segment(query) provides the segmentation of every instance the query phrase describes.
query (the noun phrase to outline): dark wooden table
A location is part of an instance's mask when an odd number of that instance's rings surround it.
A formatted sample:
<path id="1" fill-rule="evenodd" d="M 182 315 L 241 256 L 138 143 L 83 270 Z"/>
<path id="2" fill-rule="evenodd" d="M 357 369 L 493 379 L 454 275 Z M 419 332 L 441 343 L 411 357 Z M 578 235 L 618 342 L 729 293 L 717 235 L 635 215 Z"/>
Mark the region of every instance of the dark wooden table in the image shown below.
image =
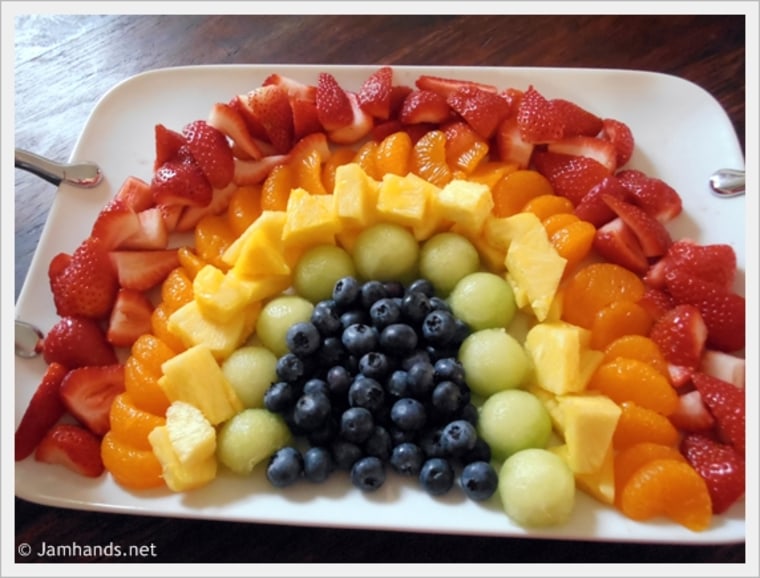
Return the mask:
<path id="1" fill-rule="evenodd" d="M 310 16 L 19 16 L 15 23 L 15 145 L 66 161 L 94 104 L 107 90 L 127 77 L 150 69 L 182 65 L 243 63 L 538 66 L 640 69 L 678 75 L 703 87 L 724 106 L 744 147 L 745 113 L 745 16 Z M 128 516 L 51 508 L 15 499 L 15 541 L 39 547 L 43 544 L 154 544 L 155 558 L 120 560 L 140 562 L 363 563 L 554 563 L 745 562 L 745 543 L 702 547 L 490 538 L 309 528 Z M 15 293 L 18 297 L 56 188 L 28 174 L 15 171 Z M 59 561 L 111 562 L 108 557 L 83 557 Z M 16 554 L 16 562 L 54 562 L 34 555 L 24 558 Z M 466 573 L 478 574 L 473 566 Z"/>

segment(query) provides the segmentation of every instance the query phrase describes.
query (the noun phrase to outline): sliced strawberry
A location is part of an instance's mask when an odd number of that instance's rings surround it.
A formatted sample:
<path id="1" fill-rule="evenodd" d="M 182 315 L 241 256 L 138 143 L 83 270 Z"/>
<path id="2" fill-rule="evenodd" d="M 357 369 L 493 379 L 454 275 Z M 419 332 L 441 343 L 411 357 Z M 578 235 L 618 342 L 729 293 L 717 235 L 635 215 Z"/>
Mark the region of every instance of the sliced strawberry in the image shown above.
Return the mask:
<path id="1" fill-rule="evenodd" d="M 708 349 L 703 353 L 699 370 L 703 373 L 730 383 L 737 387 L 742 389 L 745 387 L 746 375 L 746 363 L 745 359 L 724 352 Z"/>
<path id="2" fill-rule="evenodd" d="M 706 406 L 699 391 L 693 390 L 679 395 L 679 403 L 676 410 L 667 416 L 671 423 L 679 429 L 686 432 L 703 432 L 711 430 L 715 423 L 715 419 Z"/>
<path id="3" fill-rule="evenodd" d="M 372 116 L 377 119 L 386 120 L 390 118 L 391 110 L 391 95 L 393 88 L 393 69 L 389 66 L 383 66 L 369 75 L 362 85 L 358 93 L 358 101 L 363 110 Z"/>
<path id="4" fill-rule="evenodd" d="M 53 361 L 47 367 L 44 374 L 23 415 L 15 433 L 15 460 L 20 461 L 32 454 L 39 443 L 48 431 L 65 414 L 65 408 L 59 393 L 60 385 L 68 371 L 66 367 Z"/>
<path id="5" fill-rule="evenodd" d="M 172 249 L 165 250 L 145 251 L 113 251 L 108 255 L 117 273 L 119 285 L 123 288 L 145 291 L 161 283 L 171 271 L 179 265 L 179 261 L 176 250 Z"/>
<path id="6" fill-rule="evenodd" d="M 240 118 L 244 123 L 248 136 L 258 143 L 266 141 L 268 137 L 266 130 L 259 120 L 253 113 L 249 106 L 248 101 L 249 92 L 244 94 L 239 94 L 232 98 L 227 104 Z M 209 122 L 221 130 L 226 133 L 222 128 L 214 123 L 209 115 Z M 212 108 L 212 116 L 215 111 Z"/>
<path id="7" fill-rule="evenodd" d="M 211 202 L 206 207 L 186 207 L 179 218 L 175 227 L 176 232 L 184 232 L 192 230 L 205 215 L 217 215 L 223 212 L 228 206 L 231 199 L 237 188 L 237 183 L 234 182 L 221 189 L 214 189 Z M 243 162 L 261 163 L 266 159 L 270 159 L 274 157 L 265 157 L 258 161 L 242 161 L 236 159 L 235 164 Z"/>
<path id="8" fill-rule="evenodd" d="M 108 317 L 118 289 L 118 281 L 108 258 L 108 253 L 104 245 L 98 238 L 90 237 L 82 242 L 72 255 L 68 266 L 50 279 L 50 286 L 58 316 L 84 316 L 98 319 Z"/>
<path id="9" fill-rule="evenodd" d="M 350 123 L 337 129 L 328 131 L 328 136 L 330 141 L 340 144 L 352 144 L 359 141 L 368 135 L 374 125 L 374 121 L 372 116 L 361 108 L 356 93 L 351 92 L 346 93 L 351 106 L 352 116 Z"/>
<path id="10" fill-rule="evenodd" d="M 707 327 L 700 311 L 694 306 L 685 304 L 676 306 L 655 321 L 650 331 L 649 337 L 655 342 L 665 358 L 669 363 L 694 369 L 698 367 L 704 350 L 707 337 Z"/>
<path id="11" fill-rule="evenodd" d="M 620 184 L 614 175 L 608 175 L 586 193 L 578 204 L 575 206 L 574 213 L 578 218 L 589 222 L 598 228 L 615 218 L 617 215 L 603 199 L 603 195 L 608 195 L 622 200 L 626 195 L 626 191 Z"/>
<path id="12" fill-rule="evenodd" d="M 494 93 L 498 92 L 497 86 L 471 81 L 447 78 L 430 75 L 421 75 L 416 79 L 415 84 L 418 89 L 425 90 L 429 90 L 437 93 L 445 98 L 447 98 L 462 87 L 473 87 L 482 90 Z"/>
<path id="13" fill-rule="evenodd" d="M 278 153 L 288 152 L 293 143 L 293 121 L 292 112 L 287 90 L 281 86 L 273 85 L 259 87 L 249 92 L 245 104 L 253 117 L 260 123 L 267 135 L 267 139 Z"/>
<path id="14" fill-rule="evenodd" d="M 106 250 L 111 250 L 121 246 L 126 240 L 140 231 L 140 225 L 139 218 L 135 210 L 127 206 L 123 200 L 114 198 L 105 205 L 98 214 L 91 230 L 91 236 L 99 239 Z"/>
<path id="15" fill-rule="evenodd" d="M 629 193 L 631 201 L 651 215 L 664 223 L 670 221 L 682 212 L 682 201 L 679 194 L 670 186 L 660 179 L 648 176 L 640 170 L 628 169 L 617 173 L 617 177 Z"/>
<path id="16" fill-rule="evenodd" d="M 225 134 L 203 120 L 196 120 L 184 126 L 182 133 L 186 140 L 192 156 L 213 188 L 223 188 L 231 182 L 234 170 L 233 163 L 233 155 Z"/>
<path id="17" fill-rule="evenodd" d="M 118 244 L 110 248 L 111 250 L 118 249 L 143 249 L 147 250 L 156 249 L 164 249 L 168 246 L 169 236 L 169 231 L 160 207 L 156 206 L 143 210 L 136 214 L 139 226 L 138 230 Z"/>
<path id="18" fill-rule="evenodd" d="M 178 221 L 185 207 L 181 205 L 157 205 L 160 211 L 167 230 L 170 233 L 174 232 Z"/>
<path id="19" fill-rule="evenodd" d="M 154 170 L 161 166 L 165 162 L 175 159 L 180 148 L 186 144 L 185 138 L 179 133 L 159 123 L 155 125 L 154 134 L 156 154 L 154 164 Z"/>
<path id="20" fill-rule="evenodd" d="M 592 158 L 601 164 L 611 173 L 617 168 L 616 157 L 616 152 L 614 146 L 609 142 L 597 138 L 586 136 L 574 136 L 572 137 L 566 137 L 548 144 L 548 151 L 555 153 Z"/>
<path id="21" fill-rule="evenodd" d="M 594 237 L 593 246 L 597 253 L 609 261 L 641 275 L 647 269 L 648 263 L 637 238 L 631 229 L 618 217 L 597 229 Z"/>
<path id="22" fill-rule="evenodd" d="M 652 318 L 656 320 L 674 307 L 675 304 L 671 296 L 665 291 L 652 287 L 646 287 L 643 295 L 637 303 L 646 309 Z"/>
<path id="23" fill-rule="evenodd" d="M 435 92 L 424 90 L 414 90 L 405 99 L 398 117 L 402 124 L 435 123 L 443 123 L 450 119 L 451 115 L 451 110 L 445 98 Z"/>
<path id="24" fill-rule="evenodd" d="M 100 438 L 84 428 L 73 424 L 58 424 L 52 428 L 42 440 L 36 450 L 35 459 L 40 462 L 51 464 L 62 465 L 80 475 L 94 478 L 98 477 L 103 473 L 104 469 L 100 451 Z"/>
<path id="25" fill-rule="evenodd" d="M 109 414 L 112 401 L 119 394 L 125 391 L 124 372 L 124 364 L 117 363 L 105 366 L 88 366 L 70 370 L 64 378 L 60 386 L 60 394 L 64 404 L 70 413 L 91 432 L 99 436 L 104 435 L 109 429 Z"/>
<path id="26" fill-rule="evenodd" d="M 312 85 L 306 84 L 289 77 L 274 72 L 263 81 L 262 86 L 274 85 L 285 89 L 290 99 L 299 99 L 314 102 L 316 97 L 316 87 Z"/>
<path id="27" fill-rule="evenodd" d="M 55 255 L 51 260 L 48 266 L 48 279 L 52 279 L 56 277 L 68 267 L 71 261 L 72 257 L 69 253 L 62 252 Z"/>
<path id="28" fill-rule="evenodd" d="M 636 235 L 645 257 L 659 257 L 664 254 L 672 243 L 671 235 L 662 223 L 638 207 L 612 195 L 605 195 L 601 198 Z"/>
<path id="29" fill-rule="evenodd" d="M 666 287 L 677 303 L 688 303 L 698 308 L 703 318 L 708 331 L 707 342 L 709 347 L 726 352 L 731 352 L 743 349 L 745 345 L 746 312 L 746 303 L 744 297 L 736 293 L 726 290 L 721 286 L 687 274 L 677 268 L 666 273 Z"/>
<path id="30" fill-rule="evenodd" d="M 243 186 L 257 184 L 263 182 L 275 166 L 286 163 L 288 159 L 288 155 L 269 155 L 256 160 L 244 160 L 236 159 L 234 180 L 235 184 Z M 322 133 L 311 133 L 314 134 L 324 134 Z"/>
<path id="31" fill-rule="evenodd" d="M 109 321 L 106 336 L 109 343 L 116 347 L 130 347 L 140 336 L 151 332 L 151 317 L 153 310 L 153 304 L 143 292 L 132 289 L 121 288 L 118 294 Z"/>
<path id="32" fill-rule="evenodd" d="M 672 244 L 663 258 L 658 261 L 650 270 L 645 277 L 645 281 L 652 287 L 664 287 L 666 274 L 677 268 L 685 274 L 711 282 L 727 290 L 731 290 L 737 270 L 737 259 L 735 251 L 729 244 L 718 244 L 700 245 L 689 239 L 681 239 Z"/>
<path id="33" fill-rule="evenodd" d="M 595 137 L 599 134 L 603 126 L 601 118 L 572 102 L 564 99 L 551 99 L 550 103 L 557 113 L 562 119 L 563 129 L 562 138 L 581 136 Z"/>
<path id="34" fill-rule="evenodd" d="M 351 102 L 346 92 L 340 85 L 335 77 L 328 73 L 319 73 L 318 80 L 316 98 L 316 103 L 319 120 L 326 131 L 333 131 L 349 125 L 354 120 L 354 114 Z"/>
<path id="35" fill-rule="evenodd" d="M 722 514 L 745 494 L 745 460 L 734 448 L 716 441 L 704 434 L 694 433 L 686 436 L 681 440 L 680 450 L 687 460 L 706 482 L 712 501 L 713 513 Z"/>
<path id="36" fill-rule="evenodd" d="M 290 101 L 293 120 L 293 137 L 296 141 L 310 134 L 322 131 L 323 129 L 320 123 L 315 101 L 295 98 Z"/>
<path id="37" fill-rule="evenodd" d="M 746 409 L 745 391 L 730 383 L 704 373 L 696 372 L 692 377 L 692 382 L 717 422 L 717 431 L 723 441 L 730 444 L 743 456 L 745 451 Z"/>
<path id="38" fill-rule="evenodd" d="M 509 87 L 500 92 L 499 96 L 506 100 L 510 107 L 510 116 L 516 116 L 518 108 L 524 94 L 522 90 L 511 87 Z"/>
<path id="39" fill-rule="evenodd" d="M 610 171 L 603 165 L 597 161 L 589 157 L 569 155 L 544 151 L 538 151 L 532 156 L 535 168 L 549 180 L 556 194 L 567 197 L 574 205 L 578 205 L 587 193 L 610 175 Z"/>
<path id="40" fill-rule="evenodd" d="M 408 125 L 404 125 L 399 119 L 392 119 L 390 120 L 376 122 L 373 127 L 369 135 L 372 140 L 378 143 L 391 134 L 408 129 Z"/>
<path id="41" fill-rule="evenodd" d="M 45 362 L 49 364 L 58 363 L 70 369 L 88 365 L 108 365 L 116 362 L 117 358 L 112 346 L 108 342 L 104 332 L 99 323 L 92 319 L 84 317 L 71 317 L 65 316 L 60 318 L 44 337 L 42 351 Z"/>
<path id="42" fill-rule="evenodd" d="M 523 140 L 521 136 L 519 127 L 515 117 L 509 116 L 502 121 L 497 128 L 494 139 L 496 151 L 499 160 L 506 163 L 514 163 L 521 169 L 527 169 L 529 165 L 534 149 L 534 145 Z"/>
<path id="43" fill-rule="evenodd" d="M 152 197 L 149 183 L 135 176 L 130 176 L 125 179 L 114 198 L 128 208 L 136 212 L 139 212 L 153 207 L 155 203 Z"/>
<path id="44" fill-rule="evenodd" d="M 686 366 L 668 363 L 667 369 L 671 385 L 676 389 L 685 388 L 691 385 L 692 374 L 697 370 Z"/>
<path id="45" fill-rule="evenodd" d="M 249 158 L 257 159 L 264 155 L 261 149 L 251 131 L 242 112 L 243 109 L 250 115 L 238 99 L 235 99 L 236 106 L 222 103 L 216 103 L 212 108 L 208 118 L 208 123 L 226 135 L 233 143 L 233 147 L 239 147 Z M 260 131 L 265 135 L 263 126 Z"/>
<path id="46" fill-rule="evenodd" d="M 395 85 L 391 87 L 390 100 L 390 109 L 389 120 L 398 119 L 403 103 L 407 96 L 414 90 L 412 87 L 404 85 Z"/>
<path id="47" fill-rule="evenodd" d="M 635 142 L 632 132 L 626 124 L 618 120 L 606 118 L 602 120 L 601 127 L 600 138 L 607 140 L 612 143 L 616 151 L 616 161 L 617 167 L 623 167 L 630 159 L 633 153 Z"/>
<path id="48" fill-rule="evenodd" d="M 539 144 L 552 142 L 562 139 L 564 132 L 564 123 L 562 117 L 549 100 L 548 100 L 531 85 L 524 93 L 520 102 L 517 113 L 517 122 L 520 129 L 521 136 L 524 141 L 535 144 Z"/>
<path id="49" fill-rule="evenodd" d="M 210 202 L 212 195 L 212 188 L 199 166 L 193 162 L 166 161 L 156 170 L 151 181 L 151 190 L 153 198 L 157 205 L 182 205 L 205 206 Z"/>
<path id="50" fill-rule="evenodd" d="M 472 86 L 462 86 L 450 95 L 446 101 L 452 109 L 456 112 L 484 139 L 490 139 L 495 132 L 498 126 L 511 112 L 509 103 L 494 92 L 485 90 Z"/>

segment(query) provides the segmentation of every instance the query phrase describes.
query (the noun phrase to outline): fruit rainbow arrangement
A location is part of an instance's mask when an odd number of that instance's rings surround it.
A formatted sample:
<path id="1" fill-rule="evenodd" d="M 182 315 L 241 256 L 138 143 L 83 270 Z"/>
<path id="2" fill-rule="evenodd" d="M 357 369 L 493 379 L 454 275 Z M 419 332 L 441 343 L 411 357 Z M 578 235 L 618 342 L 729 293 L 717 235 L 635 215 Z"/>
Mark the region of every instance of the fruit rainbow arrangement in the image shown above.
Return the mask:
<path id="1" fill-rule="evenodd" d="M 561 525 L 570 517 L 578 490 L 640 522 L 667 518 L 697 533 L 744 497 L 745 429 L 744 362 L 745 298 L 733 289 L 738 264 L 732 246 L 672 238 L 667 225 L 682 213 L 681 196 L 663 180 L 627 166 L 636 142 L 624 120 L 607 118 L 531 87 L 511 88 L 421 74 L 411 86 L 396 83 L 392 67 L 380 67 L 353 91 L 323 71 L 312 86 L 277 73 L 249 92 L 213 105 L 207 118 L 173 128 L 156 124 L 153 174 L 129 177 L 97 217 L 87 238 L 72 252 L 55 255 L 47 270 L 58 322 L 48 331 L 41 349 L 48 367 L 16 429 L 15 457 L 62 465 L 86 477 L 108 476 L 132 491 L 161 488 L 181 493 L 212 484 L 222 469 L 244 477 L 261 468 L 273 487 L 318 483 L 345 474 L 360 491 L 375 492 L 391 475 L 416 477 L 421 491 L 436 497 L 458 489 L 474 501 L 498 500 L 511 520 L 524 527 Z"/>

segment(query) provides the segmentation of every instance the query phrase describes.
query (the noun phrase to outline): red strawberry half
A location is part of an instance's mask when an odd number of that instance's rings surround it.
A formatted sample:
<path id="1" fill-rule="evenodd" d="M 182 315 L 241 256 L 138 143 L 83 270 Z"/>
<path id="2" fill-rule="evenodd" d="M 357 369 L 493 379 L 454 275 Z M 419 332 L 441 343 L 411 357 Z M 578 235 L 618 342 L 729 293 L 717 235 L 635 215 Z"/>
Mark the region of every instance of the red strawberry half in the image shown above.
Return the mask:
<path id="1" fill-rule="evenodd" d="M 121 288 L 118 294 L 110 317 L 106 335 L 108 342 L 117 347 L 130 347 L 140 336 L 152 332 L 151 317 L 153 310 L 153 306 L 151 302 L 143 292 L 130 289 Z"/>
<path id="2" fill-rule="evenodd" d="M 610 175 L 610 171 L 603 165 L 594 159 L 587 157 L 557 153 L 537 151 L 533 156 L 533 161 L 537 170 L 549 180 L 556 194 L 567 197 L 574 205 L 578 205 L 586 194 Z"/>
<path id="3" fill-rule="evenodd" d="M 451 110 L 445 98 L 434 92 L 425 90 L 415 90 L 408 95 L 405 99 L 399 114 L 399 119 L 402 124 L 435 123 L 443 123 L 449 119 L 451 115 Z"/>
<path id="4" fill-rule="evenodd" d="M 623 221 L 635 234 L 645 257 L 658 257 L 663 255 L 672 243 L 671 235 L 662 223 L 638 207 L 612 195 L 602 195 L 602 199 Z"/>
<path id="5" fill-rule="evenodd" d="M 146 251 L 112 251 L 109 256 L 117 274 L 120 287 L 140 291 L 145 291 L 161 283 L 171 271 L 179 265 L 177 251 L 173 249 Z"/>
<path id="6" fill-rule="evenodd" d="M 693 390 L 679 395 L 679 403 L 676 410 L 667 416 L 671 423 L 679 429 L 686 432 L 703 432 L 711 430 L 715 423 L 715 419 L 705 404 L 699 391 Z"/>
<path id="7" fill-rule="evenodd" d="M 100 452 L 100 439 L 91 432 L 80 426 L 69 424 L 60 424 L 53 427 L 41 441 L 35 453 L 35 460 L 42 462 L 52 464 L 62 465 L 78 474 L 88 477 L 98 477 L 105 471 Z"/>
<path id="8" fill-rule="evenodd" d="M 667 361 L 672 364 L 693 369 L 698 367 L 704 350 L 707 336 L 707 328 L 699 310 L 692 305 L 682 304 L 673 308 L 657 319 L 651 329 L 649 337 L 655 342 Z"/>
<path id="9" fill-rule="evenodd" d="M 717 422 L 717 431 L 724 442 L 731 444 L 743 457 L 745 450 L 746 402 L 744 390 L 736 387 L 732 384 L 711 376 L 696 371 L 692 377 L 694 385 Z"/>
<path id="10" fill-rule="evenodd" d="M 535 144 L 549 143 L 562 139 L 564 134 L 564 123 L 560 112 L 553 106 L 552 102 L 548 100 L 531 85 L 524 93 L 520 101 L 517 112 L 517 121 L 522 139 L 527 142 Z"/>
<path id="11" fill-rule="evenodd" d="M 550 103 L 558 115 L 562 118 L 563 124 L 563 131 L 562 138 L 581 136 L 595 137 L 599 134 L 603 127 L 602 119 L 574 103 L 564 99 L 551 99 Z"/>
<path id="12" fill-rule="evenodd" d="M 49 364 L 58 363 L 70 369 L 88 365 L 105 365 L 115 363 L 117 359 L 113 348 L 108 342 L 104 332 L 99 323 L 91 318 L 71 316 L 64 316 L 48 331 L 44 338 L 42 348 L 44 361 Z"/>
<path id="13" fill-rule="evenodd" d="M 201 119 L 186 125 L 183 129 L 183 135 L 187 142 L 191 154 L 213 188 L 223 188 L 231 182 L 234 170 L 232 151 L 225 135 L 221 131 Z"/>
<path id="14" fill-rule="evenodd" d="M 105 366 L 91 366 L 78 368 L 68 372 L 60 385 L 60 394 L 64 404 L 71 414 L 93 433 L 99 436 L 105 434 L 109 429 L 109 414 L 112 401 L 116 396 L 124 391 L 124 367 L 121 363 Z"/>
<path id="15" fill-rule="evenodd" d="M 600 138 L 610 141 L 614 147 L 616 152 L 616 163 L 618 167 L 624 166 L 630 159 L 633 153 L 635 144 L 634 138 L 631 129 L 624 123 L 614 119 L 604 119 L 602 122 Z"/>
<path id="16" fill-rule="evenodd" d="M 602 226 L 618 216 L 602 198 L 606 195 L 623 200 L 626 195 L 626 191 L 618 181 L 614 175 L 609 175 L 596 185 L 589 190 L 575 207 L 574 213 L 579 218 L 594 224 L 597 228 Z"/>
<path id="17" fill-rule="evenodd" d="M 393 69 L 389 66 L 384 66 L 371 74 L 364 82 L 358 93 L 358 101 L 361 107 L 369 114 L 377 119 L 386 120 L 390 118 L 391 112 L 391 96 L 393 88 Z"/>
<path id="18" fill-rule="evenodd" d="M 712 500 L 713 512 L 719 514 L 724 512 L 745 494 L 745 461 L 732 447 L 722 444 L 703 434 L 693 433 L 684 437 L 680 444 L 680 450 L 687 460 L 706 482 Z"/>
<path id="19" fill-rule="evenodd" d="M 446 98 L 458 90 L 463 87 L 472 87 L 490 92 L 497 93 L 498 91 L 497 87 L 492 85 L 471 81 L 447 78 L 430 75 L 422 75 L 415 80 L 415 85 L 422 90 L 429 90 L 437 93 Z"/>
<path id="20" fill-rule="evenodd" d="M 452 93 L 446 100 L 450 107 L 456 112 L 484 139 L 488 139 L 493 135 L 501 121 L 505 119 L 510 113 L 510 104 L 503 98 L 493 92 L 470 86 L 464 86 Z"/>
<path id="21" fill-rule="evenodd" d="M 682 202 L 679 194 L 670 186 L 660 179 L 650 177 L 638 170 L 628 169 L 617 173 L 620 182 L 628 191 L 632 201 L 649 214 L 662 222 L 668 222 L 680 214 L 682 210 Z"/>
<path id="22" fill-rule="evenodd" d="M 351 103 L 346 92 L 339 84 L 336 78 L 332 75 L 328 73 L 320 73 L 318 77 L 318 81 L 315 99 L 317 108 L 318 117 L 322 125 L 327 132 L 339 129 L 348 125 L 352 122 L 354 115 Z"/>

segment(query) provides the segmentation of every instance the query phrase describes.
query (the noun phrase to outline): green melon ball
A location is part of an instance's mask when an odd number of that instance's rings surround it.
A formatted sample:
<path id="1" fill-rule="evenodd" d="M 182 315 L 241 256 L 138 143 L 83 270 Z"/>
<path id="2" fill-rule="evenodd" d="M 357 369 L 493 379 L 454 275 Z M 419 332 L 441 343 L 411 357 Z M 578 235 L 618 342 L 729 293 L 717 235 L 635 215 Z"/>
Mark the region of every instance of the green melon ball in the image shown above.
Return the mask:
<path id="1" fill-rule="evenodd" d="M 469 240 L 461 235 L 450 232 L 443 232 L 435 235 L 426 241 L 421 248 L 419 268 L 421 277 L 428 279 L 433 285 L 437 293 L 441 296 L 448 296 L 460 280 L 466 276 L 479 270 L 480 266 L 480 259 L 477 249 Z"/>
<path id="2" fill-rule="evenodd" d="M 484 329 L 470 334 L 463 342 L 457 355 L 464 368 L 468 385 L 473 392 L 484 398 L 501 391 L 520 387 L 527 378 L 530 367 L 530 361 L 522 345 L 504 329 Z"/>
<path id="3" fill-rule="evenodd" d="M 314 307 L 313 303 L 302 297 L 293 295 L 281 295 L 271 300 L 265 304 L 257 320 L 256 333 L 264 346 L 271 350 L 278 357 L 288 352 L 286 337 L 288 329 L 296 322 L 309 321 Z"/>
<path id="4" fill-rule="evenodd" d="M 291 440 L 291 433 L 286 423 L 282 417 L 265 409 L 254 408 L 243 410 L 224 423 L 219 430 L 217 436 L 217 447 L 216 454 L 221 464 L 238 474 L 245 475 L 250 474 L 254 467 L 268 458 Z"/>
<path id="5" fill-rule="evenodd" d="M 473 331 L 491 328 L 504 328 L 508 326 L 513 318 L 517 309 L 513 291 L 509 283 L 504 277 L 488 272 L 477 272 L 464 276 L 455 286 L 447 299 L 455 315 L 467 323 Z"/>
<path id="6" fill-rule="evenodd" d="M 358 235 L 355 241 L 352 254 L 358 275 L 363 280 L 396 281 L 407 282 L 413 280 L 417 273 L 419 253 L 419 244 L 411 232 L 402 226 L 391 223 L 378 223 L 367 228 Z"/>
<path id="7" fill-rule="evenodd" d="M 548 450 L 532 448 L 520 451 L 509 458 L 504 462 L 499 472 L 498 492 L 505 512 L 515 523 L 527 527 L 544 527 L 561 525 L 567 522 L 574 509 L 576 489 L 574 476 L 568 465 L 560 457 Z"/>
<path id="8" fill-rule="evenodd" d="M 552 433 L 552 423 L 548 411 L 540 400 L 530 392 L 520 389 L 512 389 L 495 393 L 485 400 L 480 409 L 477 429 L 481 437 L 488 443 L 495 458 L 501 461 L 522 450 L 530 448 L 546 448 Z"/>
<path id="9" fill-rule="evenodd" d="M 356 277 L 356 269 L 352 259 L 346 250 L 335 245 L 318 245 L 307 250 L 298 261 L 294 273 L 294 288 L 298 294 L 314 303 L 331 297 L 333 288 L 336 281 L 347 276 Z"/>
<path id="10" fill-rule="evenodd" d="M 263 398 L 270 385 L 277 380 L 276 368 L 277 358 L 268 348 L 261 346 L 245 346 L 236 350 L 224 360 L 221 366 L 223 373 L 241 401 L 246 408 L 259 408 L 264 407 Z"/>

